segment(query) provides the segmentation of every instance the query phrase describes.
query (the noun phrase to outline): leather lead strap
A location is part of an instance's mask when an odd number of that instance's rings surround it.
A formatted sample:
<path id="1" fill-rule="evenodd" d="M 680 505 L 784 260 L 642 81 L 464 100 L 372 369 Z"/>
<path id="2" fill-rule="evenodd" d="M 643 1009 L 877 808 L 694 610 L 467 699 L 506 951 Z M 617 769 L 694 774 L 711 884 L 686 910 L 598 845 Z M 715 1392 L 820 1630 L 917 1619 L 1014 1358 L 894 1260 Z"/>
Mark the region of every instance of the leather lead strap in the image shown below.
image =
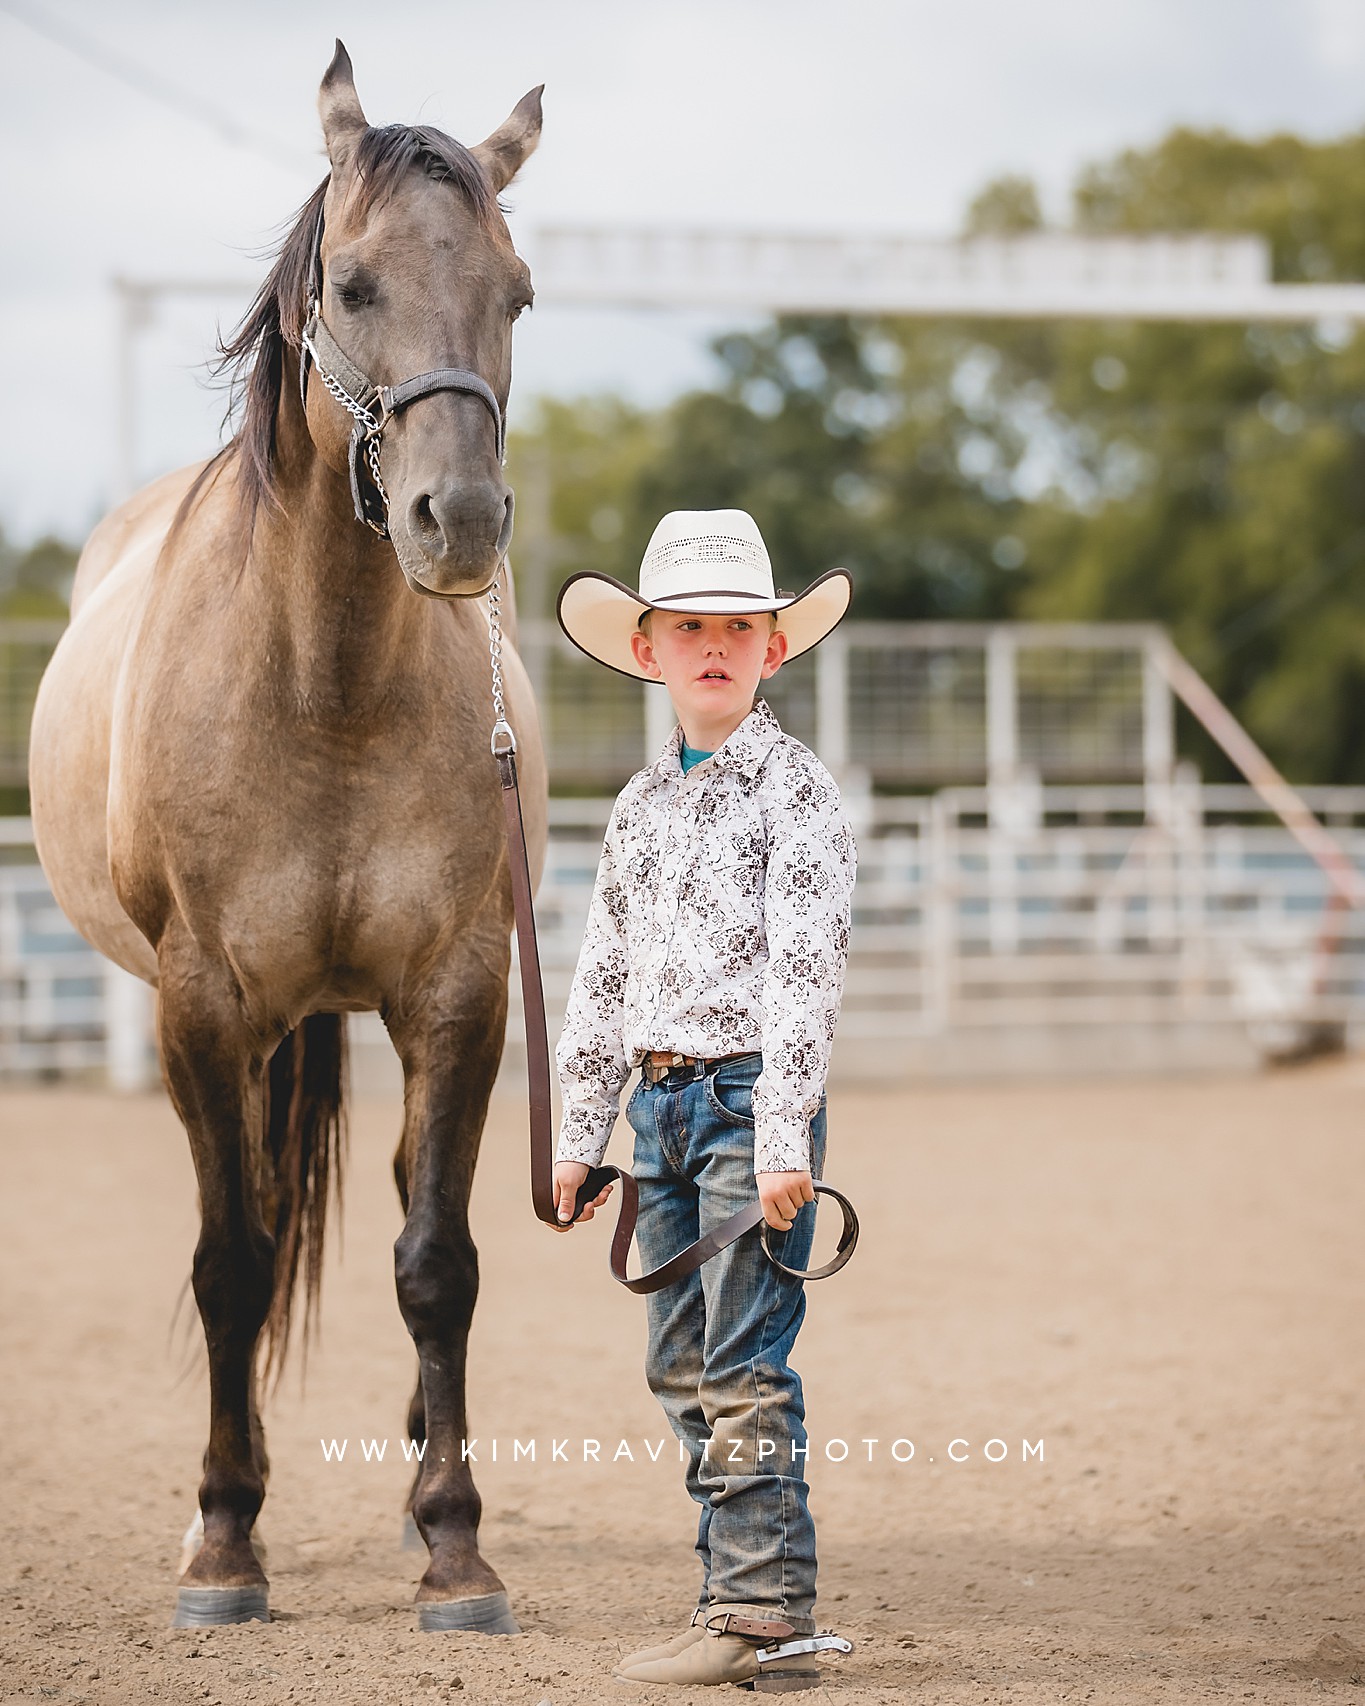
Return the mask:
<path id="1" fill-rule="evenodd" d="M 547 1028 L 530 878 L 514 753 L 497 752 L 506 823 L 523 1001 L 529 1087 L 531 1187 L 534 1211 L 540 1220 L 560 1232 L 572 1224 L 559 1222 L 554 1205 L 554 1151 Z M 655 1292 L 699 1268 L 702 1263 L 760 1224 L 764 1250 L 775 1266 L 791 1277 L 810 1280 L 831 1276 L 847 1263 L 856 1245 L 860 1228 L 850 1201 L 832 1186 L 816 1181 L 815 1192 L 833 1197 L 840 1205 L 843 1221 L 835 1256 L 817 1270 L 792 1269 L 773 1254 L 761 1202 L 756 1200 L 655 1269 L 633 1279 L 626 1268 L 639 1212 L 638 1186 L 631 1173 L 611 1164 L 592 1168 L 577 1193 L 574 1221 L 610 1181 L 620 1181 L 621 1201 L 609 1259 L 612 1275 L 623 1287 L 639 1295 Z"/>

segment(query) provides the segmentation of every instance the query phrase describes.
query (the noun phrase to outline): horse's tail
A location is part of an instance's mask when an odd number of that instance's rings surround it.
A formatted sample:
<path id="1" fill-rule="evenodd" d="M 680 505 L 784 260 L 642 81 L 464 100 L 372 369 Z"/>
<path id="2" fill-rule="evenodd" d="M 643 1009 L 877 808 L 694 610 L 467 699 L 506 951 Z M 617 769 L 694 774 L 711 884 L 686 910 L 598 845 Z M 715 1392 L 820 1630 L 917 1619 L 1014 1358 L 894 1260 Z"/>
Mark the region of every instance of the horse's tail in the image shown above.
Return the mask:
<path id="1" fill-rule="evenodd" d="M 266 1092 L 265 1162 L 273 1171 L 274 1227 L 276 1251 L 273 1295 L 265 1324 L 264 1377 L 278 1382 L 289 1341 L 292 1314 L 303 1266 L 304 1351 L 315 1327 L 321 1281 L 329 1193 L 334 1192 L 340 1209 L 346 1135 L 344 1101 L 346 1062 L 344 1017 L 338 1013 L 312 1014 L 282 1040 L 269 1064 Z"/>

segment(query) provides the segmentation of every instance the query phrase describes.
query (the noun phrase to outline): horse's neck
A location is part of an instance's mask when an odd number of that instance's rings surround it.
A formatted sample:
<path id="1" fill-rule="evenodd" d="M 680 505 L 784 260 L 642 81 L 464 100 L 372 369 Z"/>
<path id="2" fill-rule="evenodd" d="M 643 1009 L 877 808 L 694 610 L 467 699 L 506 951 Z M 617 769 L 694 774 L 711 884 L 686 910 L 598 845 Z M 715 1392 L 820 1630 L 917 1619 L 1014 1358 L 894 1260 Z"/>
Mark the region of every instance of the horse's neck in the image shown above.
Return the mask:
<path id="1" fill-rule="evenodd" d="M 407 587 L 391 546 L 356 520 L 346 483 L 295 437 L 295 444 L 282 447 L 279 509 L 263 501 L 257 519 L 252 547 L 253 579 L 266 609 L 265 618 L 279 644 L 274 667 L 288 671 L 295 696 L 321 709 L 332 704 L 354 715 L 381 703 L 429 652 L 433 610 Z"/>

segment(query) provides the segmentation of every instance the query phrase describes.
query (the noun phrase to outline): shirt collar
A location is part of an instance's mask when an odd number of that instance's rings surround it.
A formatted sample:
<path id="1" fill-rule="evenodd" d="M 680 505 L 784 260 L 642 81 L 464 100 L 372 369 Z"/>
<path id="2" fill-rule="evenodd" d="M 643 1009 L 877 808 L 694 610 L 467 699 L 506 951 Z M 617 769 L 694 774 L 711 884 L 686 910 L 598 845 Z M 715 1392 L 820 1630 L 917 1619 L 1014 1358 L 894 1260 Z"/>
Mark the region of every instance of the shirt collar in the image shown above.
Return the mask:
<path id="1" fill-rule="evenodd" d="M 719 768 L 731 769 L 752 783 L 784 731 L 764 699 L 759 699 L 750 713 L 713 754 L 712 764 Z M 655 780 L 676 779 L 681 775 L 682 728 L 678 724 L 650 771 Z"/>

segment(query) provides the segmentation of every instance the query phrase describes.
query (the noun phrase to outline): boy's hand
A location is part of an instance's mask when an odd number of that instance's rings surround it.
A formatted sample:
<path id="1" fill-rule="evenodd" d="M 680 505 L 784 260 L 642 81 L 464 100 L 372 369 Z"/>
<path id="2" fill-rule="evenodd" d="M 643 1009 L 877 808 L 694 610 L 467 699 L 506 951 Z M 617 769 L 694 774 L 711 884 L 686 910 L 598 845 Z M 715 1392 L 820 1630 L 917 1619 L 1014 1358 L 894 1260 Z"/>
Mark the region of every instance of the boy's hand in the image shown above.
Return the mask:
<path id="1" fill-rule="evenodd" d="M 562 1230 L 569 1230 L 577 1223 L 572 1218 L 579 1188 L 591 1171 L 587 1164 L 561 1160 L 554 1165 L 554 1202 Z M 584 1208 L 579 1220 L 585 1222 L 592 1218 L 596 1207 L 605 1204 L 613 1188 L 609 1182 L 589 1206 Z"/>
<path id="2" fill-rule="evenodd" d="M 813 1201 L 815 1197 L 811 1175 L 808 1170 L 776 1172 L 757 1172 L 755 1177 L 766 1223 L 777 1230 L 788 1231 L 796 1215 L 803 1203 Z"/>

